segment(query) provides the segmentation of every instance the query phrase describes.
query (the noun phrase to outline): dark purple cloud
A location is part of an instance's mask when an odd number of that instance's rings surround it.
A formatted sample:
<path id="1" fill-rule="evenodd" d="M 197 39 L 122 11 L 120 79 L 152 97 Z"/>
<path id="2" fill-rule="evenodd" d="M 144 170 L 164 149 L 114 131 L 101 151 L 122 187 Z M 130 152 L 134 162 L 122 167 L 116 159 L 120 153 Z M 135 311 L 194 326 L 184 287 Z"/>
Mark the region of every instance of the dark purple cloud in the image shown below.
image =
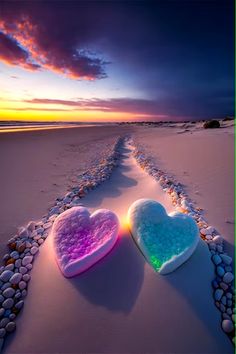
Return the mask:
<path id="1" fill-rule="evenodd" d="M 139 114 L 146 114 L 151 115 L 162 116 L 162 114 L 158 113 L 159 109 L 159 103 L 154 101 L 145 99 L 123 98 L 101 99 L 96 98 L 90 99 L 67 100 L 55 99 L 44 99 L 34 98 L 36 99 L 26 100 L 24 102 L 28 103 L 48 105 L 61 105 L 65 106 L 72 107 L 76 110 L 98 111 L 109 112 L 123 112 Z"/>
<path id="2" fill-rule="evenodd" d="M 4 108 L 3 106 L 3 110 L 8 111 L 37 111 L 38 113 L 39 109 L 37 108 L 32 107 L 16 108 L 6 108 L 8 107 Z M 42 111 L 57 112 L 64 111 L 62 112 L 67 112 L 70 110 L 66 109 L 58 108 L 60 109 L 49 108 L 45 108 L 45 107 L 39 110 Z"/>
<path id="3" fill-rule="evenodd" d="M 28 52 L 19 46 L 18 42 L 13 38 L 1 32 L 0 33 L 0 60 L 6 63 L 10 63 L 13 65 L 18 65 L 30 70 L 36 70 L 40 67 L 39 66 L 31 62 L 30 59 Z"/>
<path id="4" fill-rule="evenodd" d="M 85 79 L 89 80 L 105 78 L 106 76 L 105 67 L 108 62 L 91 50 L 84 42 L 84 31 L 80 29 L 80 21 L 78 18 L 78 24 L 73 22 L 70 24 L 71 16 L 67 17 L 65 12 L 61 11 L 60 4 L 55 2 L 52 7 L 51 5 L 29 2 L 14 2 L 1 4 L 1 12 L 3 15 L 0 21 L 0 30 L 1 36 L 0 40 L 1 46 L 0 60 L 11 65 L 17 65 L 29 69 L 46 69 L 64 75 L 73 79 Z"/>
<path id="5" fill-rule="evenodd" d="M 186 119 L 192 119 L 192 117 L 201 118 L 206 118 L 210 115 L 212 110 L 216 109 L 217 114 L 213 117 L 221 117 L 225 114 L 221 107 L 222 102 L 226 101 L 230 104 L 233 104 L 234 96 L 230 96 L 230 92 L 225 92 L 221 89 L 213 100 L 211 95 L 206 92 L 193 96 L 184 96 L 181 94 L 173 96 L 168 96 L 157 99 L 145 99 L 121 97 L 122 98 L 101 99 L 97 98 L 87 99 L 78 98 L 77 100 L 68 100 L 56 99 L 38 98 L 28 99 L 23 102 L 45 106 L 56 105 L 68 107 L 68 109 L 75 110 L 97 111 L 110 112 L 122 112 L 137 114 L 144 114 L 154 119 L 169 119 L 179 117 Z M 202 107 L 200 103 L 204 100 L 207 104 L 207 109 Z M 195 100 L 197 104 L 193 107 L 191 99 Z M 179 113 L 176 114 L 176 107 L 178 107 Z"/>

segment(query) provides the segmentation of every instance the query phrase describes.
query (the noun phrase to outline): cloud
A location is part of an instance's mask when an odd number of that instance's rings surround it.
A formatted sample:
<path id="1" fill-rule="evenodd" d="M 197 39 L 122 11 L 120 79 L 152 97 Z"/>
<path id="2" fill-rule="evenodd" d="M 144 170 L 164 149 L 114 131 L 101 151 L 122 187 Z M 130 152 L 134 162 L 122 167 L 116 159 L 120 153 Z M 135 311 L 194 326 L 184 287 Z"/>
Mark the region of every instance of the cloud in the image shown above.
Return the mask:
<path id="1" fill-rule="evenodd" d="M 17 41 L 13 38 L 1 32 L 0 33 L 0 60 L 8 64 L 10 63 L 13 65 L 19 65 L 27 69 L 32 70 L 36 70 L 40 67 L 38 65 L 31 62 L 30 59 L 28 52 L 24 49 L 20 47 Z"/>
<path id="2" fill-rule="evenodd" d="M 67 107 L 75 111 L 95 111 L 123 113 L 141 114 L 149 116 L 154 119 L 169 119 L 178 117 L 186 119 L 201 118 L 206 118 L 211 116 L 220 117 L 226 114 L 231 114 L 231 110 L 226 111 L 221 108 L 221 101 L 227 99 L 229 94 L 222 89 L 215 98 L 205 92 L 201 95 L 196 95 L 189 98 L 189 104 L 186 100 L 186 96 L 182 95 L 182 94 L 154 99 L 148 99 L 125 97 L 105 99 L 95 98 L 87 99 L 79 98 L 75 100 L 49 99 L 45 98 L 36 98 L 24 100 L 25 103 L 35 104 L 45 106 L 55 105 Z M 207 104 L 207 109 L 199 104 L 195 106 L 192 105 L 191 99 L 197 100 L 195 102 L 203 102 Z M 216 114 L 212 114 L 213 109 L 216 109 Z M 234 103 L 231 101 L 229 107 Z"/>
<path id="3" fill-rule="evenodd" d="M 37 98 L 28 100 L 24 100 L 25 103 L 37 104 L 48 105 L 61 105 L 65 106 L 72 107 L 76 110 L 96 111 L 111 112 L 123 112 L 137 114 L 141 114 L 154 115 L 159 118 L 165 118 L 168 116 L 161 113 L 159 109 L 159 103 L 154 100 L 141 99 L 129 98 L 119 98 L 103 99 L 95 98 L 89 99 L 67 100 L 55 99 Z"/>
<path id="4" fill-rule="evenodd" d="M 56 108 L 58 109 L 52 108 L 41 108 L 29 107 L 17 108 L 13 108 L 3 107 L 2 110 L 7 111 L 38 111 L 38 112 L 43 111 L 56 112 L 63 111 L 67 112 L 71 110 L 68 109 L 66 109 L 58 108 L 60 109 Z"/>
<path id="5" fill-rule="evenodd" d="M 1 9 L 2 14 L 0 22 L 0 60 L 10 65 L 16 65 L 24 68 L 30 70 L 46 69 L 73 79 L 81 79 L 90 80 L 99 79 L 107 77 L 105 66 L 109 63 L 89 48 L 89 43 L 83 41 L 84 36 L 78 25 L 73 29 L 70 23 L 70 17 L 57 10 L 58 6 L 47 12 L 47 3 L 43 7 L 33 3 L 32 4 L 22 3 L 21 6 L 14 2 L 14 8 L 9 4 L 4 4 Z M 58 15 L 52 16 L 54 12 Z M 76 22 L 74 17 L 72 23 Z"/>

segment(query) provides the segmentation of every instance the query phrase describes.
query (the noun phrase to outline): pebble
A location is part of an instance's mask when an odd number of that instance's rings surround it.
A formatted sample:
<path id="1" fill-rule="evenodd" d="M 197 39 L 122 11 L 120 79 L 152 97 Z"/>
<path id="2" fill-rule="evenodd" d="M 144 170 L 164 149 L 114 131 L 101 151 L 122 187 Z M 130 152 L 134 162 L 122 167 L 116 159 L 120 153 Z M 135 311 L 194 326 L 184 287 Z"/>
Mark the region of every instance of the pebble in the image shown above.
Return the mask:
<path id="1" fill-rule="evenodd" d="M 29 271 L 30 270 L 33 268 L 33 265 L 31 264 L 27 264 L 26 267 Z"/>
<path id="2" fill-rule="evenodd" d="M 33 256 L 25 256 L 22 260 L 22 265 L 25 266 L 31 263 L 33 259 Z"/>
<path id="3" fill-rule="evenodd" d="M 212 260 L 215 265 L 219 265 L 222 261 L 221 257 L 220 256 L 216 254 L 217 255 L 213 255 L 212 258 Z"/>
<path id="4" fill-rule="evenodd" d="M 212 240 L 212 236 L 211 235 L 207 235 L 205 236 L 206 240 L 211 241 Z"/>
<path id="5" fill-rule="evenodd" d="M 13 313 L 12 312 L 9 316 L 9 320 L 11 320 L 11 321 L 15 319 L 16 317 L 17 316 Z"/>
<path id="6" fill-rule="evenodd" d="M 229 256 L 225 254 L 221 254 L 221 258 L 226 265 L 230 265 L 232 262 L 232 258 Z"/>
<path id="7" fill-rule="evenodd" d="M 222 296 L 221 300 L 222 304 L 226 306 L 226 296 Z"/>
<path id="8" fill-rule="evenodd" d="M 226 266 L 225 268 L 226 272 L 232 272 L 232 267 L 230 266 Z"/>
<path id="9" fill-rule="evenodd" d="M 218 288 L 219 287 L 218 282 L 214 279 L 212 282 L 213 289 L 214 288 Z"/>
<path id="10" fill-rule="evenodd" d="M 41 238 L 37 241 L 39 245 L 43 244 L 44 240 Z"/>
<path id="11" fill-rule="evenodd" d="M 228 272 L 226 273 L 225 273 L 223 277 L 223 281 L 228 284 L 229 283 L 231 283 L 233 281 L 234 277 L 233 273 L 229 272 Z"/>
<path id="12" fill-rule="evenodd" d="M 17 259 L 19 258 L 19 253 L 16 251 L 14 251 L 10 253 L 10 257 L 16 260 Z"/>
<path id="13" fill-rule="evenodd" d="M 3 261 L 7 261 L 10 257 L 10 255 L 9 254 L 5 254 L 3 257 Z"/>
<path id="14" fill-rule="evenodd" d="M 19 233 L 19 237 L 22 238 L 27 238 L 29 233 L 28 234 L 28 230 L 24 228 L 21 228 L 20 232 Z"/>
<path id="15" fill-rule="evenodd" d="M 7 332 L 13 332 L 15 330 L 16 326 L 15 322 L 12 321 L 8 323 L 5 328 Z"/>
<path id="16" fill-rule="evenodd" d="M 2 317 L 5 311 L 1 306 L 0 311 L 0 317 Z"/>
<path id="17" fill-rule="evenodd" d="M 1 328 L 0 331 L 0 338 L 3 338 L 5 336 L 6 332 L 5 328 Z"/>
<path id="18" fill-rule="evenodd" d="M 25 301 L 21 300 L 15 304 L 15 308 L 17 308 L 19 310 L 24 306 L 24 302 Z"/>
<path id="19" fill-rule="evenodd" d="M 33 232 L 35 228 L 36 224 L 34 221 L 32 221 L 28 223 L 27 228 L 30 232 Z"/>
<path id="20" fill-rule="evenodd" d="M 14 264 L 8 264 L 5 268 L 5 270 L 8 270 L 13 271 L 15 266 Z"/>
<path id="21" fill-rule="evenodd" d="M 4 282 L 8 281 L 12 276 L 14 274 L 13 272 L 9 270 L 5 270 L 0 276 L 0 280 L 2 280 Z"/>
<path id="22" fill-rule="evenodd" d="M 14 304 L 14 300 L 12 298 L 8 298 L 2 303 L 2 307 L 5 309 L 9 309 L 12 308 Z"/>
<path id="23" fill-rule="evenodd" d="M 223 313 L 222 315 L 223 319 L 229 319 L 230 320 L 231 319 L 229 315 L 227 313 Z"/>
<path id="24" fill-rule="evenodd" d="M 228 285 L 223 282 L 219 282 L 221 283 L 219 284 L 222 289 L 226 291 L 228 289 Z"/>
<path id="25" fill-rule="evenodd" d="M 9 319 L 7 318 L 3 318 L 0 322 L 0 328 L 5 328 L 9 321 Z"/>
<path id="26" fill-rule="evenodd" d="M 233 331 L 234 330 L 234 326 L 232 321 L 230 320 L 223 320 L 222 323 L 222 327 L 224 331 L 224 332 L 229 333 Z"/>
<path id="27" fill-rule="evenodd" d="M 26 288 L 27 286 L 26 282 L 24 281 L 20 281 L 18 287 L 19 285 L 19 289 L 22 290 Z"/>
<path id="28" fill-rule="evenodd" d="M 216 248 L 216 244 L 212 242 L 208 244 L 210 250 L 214 250 L 215 252 Z"/>
<path id="29" fill-rule="evenodd" d="M 217 235 L 213 237 L 213 242 L 214 242 L 219 245 L 221 245 L 223 241 L 223 238 L 219 235 Z"/>
<path id="30" fill-rule="evenodd" d="M 43 227 L 45 230 L 51 227 L 52 225 L 52 223 L 50 222 L 48 222 L 44 224 L 43 223 Z"/>
<path id="31" fill-rule="evenodd" d="M 28 274 L 24 274 L 23 276 L 23 280 L 27 282 L 30 280 L 31 276 Z"/>
<path id="32" fill-rule="evenodd" d="M 232 294 L 228 292 L 227 291 L 226 296 L 228 299 L 232 299 Z"/>
<path id="33" fill-rule="evenodd" d="M 14 296 L 15 292 L 15 291 L 12 287 L 8 287 L 10 288 L 5 289 L 2 294 L 4 294 L 2 295 L 6 298 L 10 298 Z"/>
<path id="34" fill-rule="evenodd" d="M 220 253 L 224 252 L 223 251 L 223 247 L 221 245 L 217 245 L 217 251 Z"/>
<path id="35" fill-rule="evenodd" d="M 204 236 L 206 236 L 208 233 L 207 229 L 202 228 L 201 230 L 200 228 L 200 233 Z"/>
<path id="36" fill-rule="evenodd" d="M 231 308 L 227 308 L 227 310 L 226 311 L 228 315 L 232 315 L 232 309 Z"/>
<path id="37" fill-rule="evenodd" d="M 11 283 L 9 282 L 5 283 L 4 283 L 1 288 L 2 292 L 3 291 L 11 286 Z"/>
<path id="38" fill-rule="evenodd" d="M 216 301 L 220 301 L 222 296 L 223 296 L 224 291 L 221 289 L 216 289 L 214 293 L 214 297 Z"/>
<path id="39" fill-rule="evenodd" d="M 26 244 L 24 242 L 20 242 L 17 246 L 17 251 L 20 253 L 24 252 L 25 248 L 26 248 Z"/>
<path id="40" fill-rule="evenodd" d="M 44 232 L 44 228 L 42 227 L 38 227 L 40 228 L 37 228 L 36 232 L 37 230 L 37 234 L 43 234 Z"/>
<path id="41" fill-rule="evenodd" d="M 222 304 L 220 304 L 220 310 L 223 314 L 224 313 L 226 309 L 224 305 Z"/>
<path id="42" fill-rule="evenodd" d="M 225 271 L 223 267 L 219 266 L 217 266 L 216 271 L 217 275 L 220 275 L 218 276 L 223 277 L 225 273 Z"/>
<path id="43" fill-rule="evenodd" d="M 15 294 L 14 298 L 17 300 L 20 298 L 21 298 L 22 294 L 19 292 Z"/>
<path id="44" fill-rule="evenodd" d="M 9 309 L 5 310 L 4 315 L 4 317 L 10 318 L 9 317 L 10 313 L 11 315 L 11 311 L 12 310 Z"/>
<path id="45" fill-rule="evenodd" d="M 15 263 L 15 259 L 14 258 L 10 258 L 6 261 L 6 265 L 10 264 L 14 264 Z"/>
<path id="46" fill-rule="evenodd" d="M 49 215 L 51 216 L 55 214 L 59 214 L 60 212 L 58 207 L 54 207 L 49 211 Z"/>
<path id="47" fill-rule="evenodd" d="M 215 231 L 215 229 L 211 226 L 208 226 L 206 229 L 208 234 L 209 233 L 211 236 Z"/>
<path id="48" fill-rule="evenodd" d="M 22 274 L 28 273 L 27 272 L 27 268 L 22 266 L 19 268 L 19 272 Z"/>
<path id="49" fill-rule="evenodd" d="M 34 246 L 30 249 L 31 254 L 34 255 L 38 252 L 39 248 L 38 250 L 38 247 Z"/>
<path id="50" fill-rule="evenodd" d="M 20 281 L 22 277 L 22 274 L 20 273 L 16 273 L 9 279 L 11 280 L 9 280 L 11 284 L 18 284 Z"/>
<path id="51" fill-rule="evenodd" d="M 26 297 L 27 295 L 27 290 L 25 289 L 21 291 L 23 292 L 21 293 L 22 297 Z"/>

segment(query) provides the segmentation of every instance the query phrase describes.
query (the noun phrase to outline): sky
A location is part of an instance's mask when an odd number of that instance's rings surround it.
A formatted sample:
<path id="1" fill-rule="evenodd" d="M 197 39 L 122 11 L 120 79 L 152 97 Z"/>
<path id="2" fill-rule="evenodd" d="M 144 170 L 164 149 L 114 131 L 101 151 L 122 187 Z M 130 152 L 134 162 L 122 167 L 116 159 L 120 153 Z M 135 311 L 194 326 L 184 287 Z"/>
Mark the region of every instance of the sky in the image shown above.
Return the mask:
<path id="1" fill-rule="evenodd" d="M 176 121 L 218 118 L 234 114 L 234 3 L 230 0 L 206 0 L 106 1 L 8 1 L 2 0 L 0 4 L 0 120 L 21 120 L 104 121 L 133 121 L 142 120 L 161 121 L 172 120 Z"/>

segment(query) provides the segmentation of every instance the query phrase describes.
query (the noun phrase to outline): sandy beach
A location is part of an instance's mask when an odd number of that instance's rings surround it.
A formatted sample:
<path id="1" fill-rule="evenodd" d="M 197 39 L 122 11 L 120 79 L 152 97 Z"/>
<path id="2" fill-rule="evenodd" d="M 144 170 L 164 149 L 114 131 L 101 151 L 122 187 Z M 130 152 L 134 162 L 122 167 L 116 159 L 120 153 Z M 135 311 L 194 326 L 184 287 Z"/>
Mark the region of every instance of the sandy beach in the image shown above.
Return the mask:
<path id="1" fill-rule="evenodd" d="M 56 198 L 66 193 L 70 186 L 76 184 L 77 176 L 93 166 L 103 157 L 111 145 L 120 134 L 125 134 L 127 127 L 80 127 L 74 128 L 37 131 L 32 130 L 24 132 L 4 133 L 0 134 L 0 148 L 1 152 L 0 156 L 1 174 L 0 192 L 4 202 L 4 207 L 1 214 L 0 221 L 1 225 L 0 236 L 1 241 L 0 248 L 0 254 L 3 255 L 6 250 L 6 241 L 15 234 L 18 227 L 25 225 L 30 220 L 36 220 L 41 219 Z"/>
<path id="2" fill-rule="evenodd" d="M 119 218 L 122 226 L 116 247 L 101 261 L 86 272 L 71 279 L 64 278 L 57 267 L 51 236 L 47 238 L 35 260 L 24 308 L 17 321 L 17 331 L 7 338 L 3 353 L 171 353 L 233 353 L 233 347 L 220 325 L 220 314 L 213 302 L 211 283 L 214 278 L 214 268 L 207 245 L 201 240 L 193 257 L 172 274 L 165 276 L 158 275 L 144 259 L 135 245 L 127 229 L 126 218 L 128 207 L 138 198 L 149 198 L 157 200 L 170 212 L 174 210 L 170 199 L 155 180 L 139 167 L 132 155 L 132 146 L 126 144 L 121 149 L 120 163 L 114 170 L 110 178 L 82 199 L 81 203 L 92 211 L 101 208 L 107 208 L 115 212 Z M 206 219 L 221 232 L 226 241 L 227 253 L 233 252 L 233 224 L 226 223 L 226 219 L 233 223 L 233 194 L 232 161 L 233 127 L 226 127 L 219 130 L 205 131 L 201 129 L 180 134 L 178 125 L 174 127 L 159 127 L 121 126 L 78 128 L 53 131 L 12 133 L 0 135 L 1 151 L 5 152 L 1 157 L 2 174 L 1 191 L 5 208 L 1 215 L 1 252 L 5 252 L 7 240 L 14 235 L 16 228 L 25 225 L 28 221 L 41 219 L 58 195 L 64 195 L 71 185 L 76 184 L 76 176 L 92 166 L 105 155 L 118 136 L 128 135 L 145 148 L 146 153 L 151 155 L 156 164 L 166 171 L 174 174 L 185 186 L 189 194 L 204 210 Z M 227 137 L 220 146 L 220 136 Z M 166 148 L 173 144 L 173 150 Z M 27 206 L 24 198 L 27 193 Z"/>

